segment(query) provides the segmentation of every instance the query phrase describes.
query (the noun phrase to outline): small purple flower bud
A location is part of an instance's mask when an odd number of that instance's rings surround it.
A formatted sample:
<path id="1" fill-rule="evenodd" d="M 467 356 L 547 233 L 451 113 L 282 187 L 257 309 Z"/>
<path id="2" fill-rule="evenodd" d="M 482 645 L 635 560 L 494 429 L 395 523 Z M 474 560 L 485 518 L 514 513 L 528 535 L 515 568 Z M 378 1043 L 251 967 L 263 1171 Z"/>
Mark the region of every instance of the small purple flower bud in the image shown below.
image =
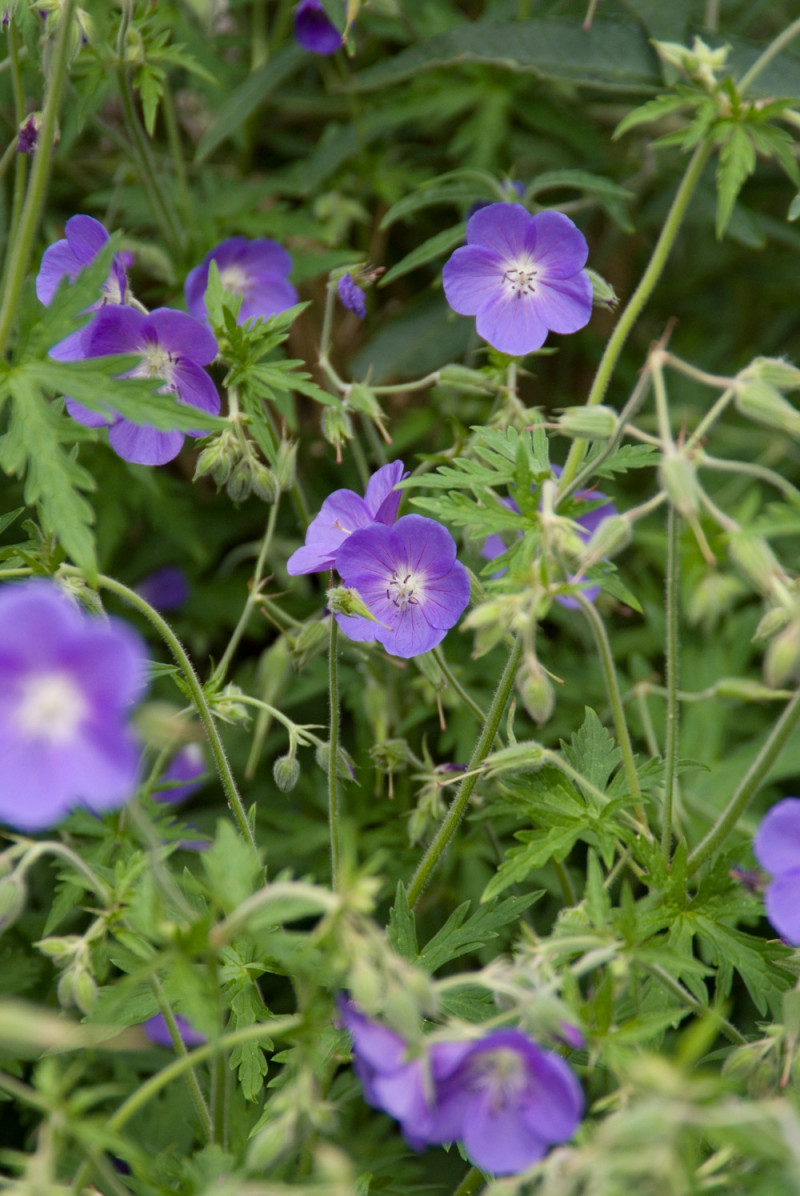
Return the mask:
<path id="1" fill-rule="evenodd" d="M 36 114 L 31 114 L 23 123 L 19 131 L 17 142 L 16 151 L 23 154 L 31 154 L 37 145 L 40 123 L 40 117 Z"/>
<path id="2" fill-rule="evenodd" d="M 164 566 L 155 570 L 142 579 L 136 588 L 136 592 L 153 607 L 160 611 L 167 611 L 177 609 L 187 601 L 190 592 L 186 574 L 177 566 Z"/>
<path id="3" fill-rule="evenodd" d="M 362 319 L 366 317 L 366 304 L 364 292 L 356 284 L 350 274 L 346 273 L 339 279 L 337 287 L 339 297 L 344 306 L 353 312 Z"/>
<path id="4" fill-rule="evenodd" d="M 142 1023 L 142 1028 L 149 1039 L 156 1045 L 173 1048 L 173 1042 L 163 1015 L 159 1013 Z M 207 1042 L 207 1037 L 195 1029 L 188 1020 L 176 1014 L 175 1020 L 182 1042 L 188 1047 L 201 1045 Z"/>
<path id="5" fill-rule="evenodd" d="M 336 52 L 343 43 L 342 35 L 329 19 L 320 0 L 301 0 L 295 11 L 294 22 L 295 38 L 302 48 L 321 56 L 327 56 Z"/>

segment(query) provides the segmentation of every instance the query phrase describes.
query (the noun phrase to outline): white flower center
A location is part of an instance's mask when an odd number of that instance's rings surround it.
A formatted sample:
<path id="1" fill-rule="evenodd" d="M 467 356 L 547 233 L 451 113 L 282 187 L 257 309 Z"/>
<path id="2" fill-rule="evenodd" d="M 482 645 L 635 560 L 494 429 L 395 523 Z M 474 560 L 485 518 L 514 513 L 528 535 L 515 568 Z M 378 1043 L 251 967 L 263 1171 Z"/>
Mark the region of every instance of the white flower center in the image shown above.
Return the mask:
<path id="1" fill-rule="evenodd" d="M 413 573 L 401 574 L 394 570 L 386 590 L 386 596 L 396 607 L 401 613 L 405 612 L 410 605 L 419 605 L 420 600 L 418 596 L 422 587 L 419 577 Z"/>
<path id="2" fill-rule="evenodd" d="M 508 283 L 517 298 L 534 293 L 535 289 L 535 280 L 539 272 L 529 259 L 523 263 L 516 263 L 508 267 L 503 275 L 504 281 Z"/>
<path id="3" fill-rule="evenodd" d="M 174 359 L 172 354 L 159 344 L 149 344 L 141 347 L 142 358 L 140 364 L 130 372 L 130 376 L 141 378 L 162 378 L 171 388 L 173 384 L 173 371 Z"/>
<path id="4" fill-rule="evenodd" d="M 471 1087 L 489 1091 L 492 1109 L 497 1110 L 513 1102 L 525 1085 L 526 1079 L 525 1063 L 517 1051 L 506 1048 L 498 1048 L 497 1050 L 481 1053 L 473 1061 L 471 1071 Z"/>
<path id="5" fill-rule="evenodd" d="M 23 682 L 20 702 L 16 711 L 16 724 L 25 735 L 53 744 L 61 744 L 73 738 L 76 730 L 88 711 L 88 706 L 83 692 L 70 675 L 62 672 L 46 672 L 32 675 Z"/>
<path id="6" fill-rule="evenodd" d="M 220 270 L 220 281 L 223 289 L 238 295 L 245 296 L 251 288 L 251 281 L 249 273 L 239 265 L 231 265 Z"/>

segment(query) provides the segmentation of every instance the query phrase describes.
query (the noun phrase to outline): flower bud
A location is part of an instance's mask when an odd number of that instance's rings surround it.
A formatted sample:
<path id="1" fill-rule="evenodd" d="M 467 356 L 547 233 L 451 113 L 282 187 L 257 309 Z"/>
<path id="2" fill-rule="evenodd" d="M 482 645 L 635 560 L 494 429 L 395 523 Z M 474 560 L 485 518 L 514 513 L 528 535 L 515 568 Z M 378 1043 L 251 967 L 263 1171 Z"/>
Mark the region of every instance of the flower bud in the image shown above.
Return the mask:
<path id="1" fill-rule="evenodd" d="M 83 947 L 83 939 L 75 934 L 70 936 L 50 937 L 38 941 L 34 944 L 37 949 L 63 966 L 73 960 L 76 954 Z"/>
<path id="2" fill-rule="evenodd" d="M 714 569 L 703 575 L 692 589 L 686 604 L 686 613 L 689 624 L 695 626 L 702 624 L 709 631 L 718 624 L 722 616 L 744 592 L 743 584 L 737 576 Z"/>
<path id="3" fill-rule="evenodd" d="M 494 387 L 491 382 L 482 372 L 461 365 L 451 364 L 442 368 L 439 372 L 439 385 L 461 392 L 481 394 Z"/>
<path id="4" fill-rule="evenodd" d="M 403 739 L 386 739 L 374 745 L 370 750 L 370 757 L 378 769 L 384 772 L 393 771 L 406 765 L 411 757 L 407 742 Z"/>
<path id="5" fill-rule="evenodd" d="M 613 410 L 605 406 L 596 406 L 590 407 L 580 406 L 564 410 L 558 419 L 558 431 L 564 435 L 589 440 L 608 440 L 616 433 L 619 423 L 617 415 Z"/>
<path id="6" fill-rule="evenodd" d="M 24 910 L 26 902 L 27 893 L 24 879 L 16 873 L 0 877 L 0 933 L 10 928 L 17 920 Z"/>
<path id="7" fill-rule="evenodd" d="M 737 700 L 754 702 L 771 701 L 787 695 L 782 691 L 748 678 L 726 677 L 718 680 L 714 686 L 714 692 L 716 696 Z"/>
<path id="8" fill-rule="evenodd" d="M 290 442 L 282 441 L 278 447 L 277 458 L 274 470 L 274 475 L 281 490 L 285 491 L 291 489 L 295 482 L 296 472 L 297 442 Z"/>
<path id="9" fill-rule="evenodd" d="M 350 781 L 355 781 L 355 769 L 351 758 L 344 748 L 339 747 L 337 751 L 336 764 L 336 774 L 338 778 Z M 330 743 L 322 743 L 317 746 L 315 753 L 315 761 L 323 771 L 327 772 L 330 759 Z"/>
<path id="10" fill-rule="evenodd" d="M 773 638 L 768 646 L 764 660 L 764 675 L 768 686 L 777 688 L 791 681 L 797 680 L 800 675 L 800 624 L 793 620 L 778 635 Z"/>
<path id="11" fill-rule="evenodd" d="M 346 411 L 340 406 L 324 406 L 321 423 L 324 437 L 336 450 L 336 457 L 337 463 L 341 463 L 342 458 L 341 451 L 344 444 L 353 437 L 352 423 Z"/>
<path id="12" fill-rule="evenodd" d="M 97 999 L 98 987 L 94 978 L 86 968 L 80 966 L 75 972 L 72 988 L 72 994 L 75 1004 L 82 1013 L 89 1015 L 92 1011 Z"/>
<path id="13" fill-rule="evenodd" d="M 670 503 L 684 518 L 692 518 L 697 514 L 700 503 L 700 492 L 694 464 L 683 454 L 670 448 L 663 456 L 659 466 L 659 479 Z"/>
<path id="14" fill-rule="evenodd" d="M 587 267 L 585 271 L 592 285 L 593 299 L 593 305 L 605 307 L 612 310 L 617 306 L 619 300 L 612 285 L 598 273 Z"/>
<path id="15" fill-rule="evenodd" d="M 769 638 L 781 631 L 787 624 L 791 616 L 790 612 L 785 606 L 780 606 L 766 612 L 760 621 L 752 638 L 753 641 Z"/>
<path id="16" fill-rule="evenodd" d="M 739 530 L 731 534 L 729 541 L 729 550 L 731 558 L 757 591 L 768 594 L 772 591 L 775 580 L 784 580 L 784 572 L 768 543 L 764 538 Z"/>
<path id="17" fill-rule="evenodd" d="M 315 656 L 323 650 L 328 640 L 328 630 L 324 622 L 314 621 L 304 625 L 294 640 L 291 652 L 292 661 L 297 668 L 303 668 Z"/>
<path id="18" fill-rule="evenodd" d="M 790 362 L 782 358 L 772 358 L 758 357 L 740 374 L 742 378 L 758 379 L 782 391 L 791 391 L 800 388 L 800 370 Z"/>
<path id="19" fill-rule="evenodd" d="M 555 704 L 555 692 L 547 674 L 535 656 L 531 655 L 526 657 L 516 675 L 516 687 L 521 697 L 526 710 L 536 724 L 541 727 L 551 718 Z"/>
<path id="20" fill-rule="evenodd" d="M 537 742 L 530 740 L 516 743 L 490 753 L 486 758 L 486 768 L 488 776 L 510 771 L 519 772 L 537 770 L 545 763 L 545 749 Z"/>
<path id="21" fill-rule="evenodd" d="M 775 386 L 761 378 L 746 378 L 739 381 L 736 392 L 736 405 L 740 413 L 757 422 L 784 432 L 795 437 L 800 437 L 800 414 Z"/>
<path id="22" fill-rule="evenodd" d="M 246 707 L 239 699 L 244 696 L 241 689 L 233 684 L 228 684 L 219 692 L 208 695 L 210 704 L 215 714 L 224 721 L 231 723 L 248 721 L 250 717 Z"/>
<path id="23" fill-rule="evenodd" d="M 366 605 L 356 590 L 343 586 L 336 586 L 328 590 L 326 596 L 326 604 L 332 613 L 347 616 L 359 616 L 375 622 L 379 622 Z"/>
<path id="24" fill-rule="evenodd" d="M 252 487 L 252 473 L 251 462 L 245 457 L 241 457 L 234 466 L 228 478 L 226 489 L 229 496 L 233 502 L 238 503 L 244 501 L 250 494 Z"/>
<path id="25" fill-rule="evenodd" d="M 300 765 L 295 755 L 288 754 L 277 759 L 273 767 L 273 776 L 278 789 L 282 792 L 290 792 L 295 786 L 300 776 Z"/>
<path id="26" fill-rule="evenodd" d="M 600 523 L 586 545 L 581 561 L 582 568 L 587 569 L 601 560 L 612 557 L 625 548 L 631 539 L 631 530 L 630 523 L 624 515 L 611 515 Z"/>
<path id="27" fill-rule="evenodd" d="M 228 432 L 221 432 L 199 455 L 195 469 L 194 480 L 210 474 L 217 485 L 222 486 L 227 482 L 234 465 L 239 458 L 239 447 L 232 433 Z"/>
<path id="28" fill-rule="evenodd" d="M 280 487 L 276 477 L 268 467 L 258 462 L 251 462 L 251 484 L 253 493 L 267 503 L 275 502 L 280 492 Z"/>

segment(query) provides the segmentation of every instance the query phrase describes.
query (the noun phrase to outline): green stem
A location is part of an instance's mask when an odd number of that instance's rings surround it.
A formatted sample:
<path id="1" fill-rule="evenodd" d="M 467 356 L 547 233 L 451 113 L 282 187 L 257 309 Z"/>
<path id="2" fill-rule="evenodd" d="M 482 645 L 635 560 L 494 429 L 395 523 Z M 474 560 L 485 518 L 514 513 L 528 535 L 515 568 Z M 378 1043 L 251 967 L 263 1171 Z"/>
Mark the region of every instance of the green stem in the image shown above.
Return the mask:
<path id="1" fill-rule="evenodd" d="M 186 227 L 191 227 L 193 213 L 187 172 L 181 145 L 180 132 L 170 88 L 168 83 L 165 79 L 162 95 L 162 106 L 167 134 L 174 165 L 177 184 Z"/>
<path id="2" fill-rule="evenodd" d="M 710 457 L 701 452 L 694 458 L 699 469 L 705 468 L 719 472 L 727 472 L 757 478 L 773 486 L 792 502 L 800 505 L 800 490 L 774 470 L 754 462 L 748 462 Z"/>
<path id="3" fill-rule="evenodd" d="M 18 131 L 25 119 L 25 102 L 23 81 L 20 67 L 21 57 L 19 49 L 16 24 L 13 17 L 9 24 L 8 35 L 9 43 L 9 59 L 14 99 L 15 121 Z M 14 180 L 12 211 L 6 239 L 6 250 L 16 242 L 23 206 L 28 165 L 28 155 L 17 155 Z M 3 275 L 3 291 L 10 258 L 7 252 Z M 16 145 L 16 137 L 12 144 Z"/>
<path id="4" fill-rule="evenodd" d="M 599 466 L 615 452 L 626 431 L 626 425 L 638 411 L 647 396 L 651 380 L 649 371 L 645 370 L 640 376 L 630 397 L 620 413 L 617 431 L 603 447 L 573 479 L 569 485 L 562 488 L 559 495 L 559 502 L 570 494 L 581 489 L 592 481 Z"/>
<path id="5" fill-rule="evenodd" d="M 712 150 L 711 142 L 703 141 L 696 147 L 674 199 L 648 265 L 638 285 L 621 316 L 608 342 L 593 382 L 586 405 L 591 406 L 601 403 L 628 335 L 647 302 L 664 269 L 692 195 Z M 562 494 L 567 488 L 578 470 L 586 451 L 586 441 L 576 440 L 572 446 L 563 470 L 559 489 Z"/>
<path id="6" fill-rule="evenodd" d="M 798 18 L 782 31 L 762 53 L 739 81 L 737 90 L 741 97 L 744 93 L 769 64 L 796 36 L 800 35 L 800 18 Z"/>
<path id="7" fill-rule="evenodd" d="M 786 707 L 717 821 L 702 841 L 690 854 L 687 861 L 687 868 L 694 872 L 713 855 L 735 827 L 750 801 L 766 779 L 767 775 L 800 720 L 800 689 L 798 689 Z"/>
<path id="8" fill-rule="evenodd" d="M 593 604 L 582 594 L 578 592 L 573 594 L 592 631 L 599 657 L 612 710 L 616 733 L 622 754 L 626 778 L 631 795 L 637 806 L 641 805 L 642 795 L 631 741 L 612 651 L 603 621 Z"/>
<path id="9" fill-rule="evenodd" d="M 168 646 L 183 673 L 188 688 L 207 734 L 221 782 L 243 838 L 257 854 L 256 842 L 212 713 L 202 686 L 187 653 L 169 625 L 158 612 L 137 593 L 113 579 L 101 574 L 97 580 L 100 586 L 121 597 L 140 611 L 157 630 Z M 82 576 L 81 571 L 68 566 L 62 568 L 62 572 L 75 576 Z"/>
<path id="10" fill-rule="evenodd" d="M 227 1051 L 237 1046 L 282 1036 L 300 1025 L 301 1019 L 296 1014 L 284 1017 L 272 1019 L 239 1029 L 201 1046 L 175 1060 L 147 1080 L 124 1101 L 106 1123 L 106 1128 L 112 1132 L 118 1132 L 133 1116 L 170 1083 L 184 1074 L 189 1069 L 222 1051 Z M 73 1184 L 73 1196 L 78 1196 L 82 1192 L 89 1173 L 89 1168 L 85 1163 L 77 1174 Z"/>
<path id="11" fill-rule="evenodd" d="M 339 884 L 341 861 L 341 835 L 338 784 L 338 769 L 339 726 L 340 710 L 339 705 L 337 652 L 338 648 L 338 625 L 335 616 L 330 614 L 329 666 L 329 692 L 330 714 L 328 773 L 328 805 L 331 858 L 331 886 L 335 892 Z"/>
<path id="12" fill-rule="evenodd" d="M 678 702 L 679 658 L 679 594 L 680 562 L 679 545 L 680 517 L 672 505 L 668 508 L 667 533 L 666 618 L 665 665 L 667 688 L 665 735 L 664 788 L 662 818 L 662 850 L 665 860 L 669 862 L 671 845 L 675 780 L 677 768 L 679 707 Z"/>
<path id="13" fill-rule="evenodd" d="M 0 309 L 0 356 L 5 353 L 13 321 L 18 313 L 20 295 L 45 199 L 51 161 L 56 125 L 67 75 L 74 0 L 66 0 L 60 18 L 37 144 L 32 171 L 19 223 L 10 246 L 10 254 L 3 284 L 3 297 Z"/>
<path id="14" fill-rule="evenodd" d="M 477 744 L 469 764 L 470 775 L 465 777 L 445 817 L 422 859 L 408 886 L 407 893 L 409 905 L 413 907 L 419 899 L 433 871 L 449 844 L 465 812 L 479 774 L 477 770 L 490 751 L 511 692 L 522 651 L 521 639 L 516 638 L 512 647 Z"/>
<path id="15" fill-rule="evenodd" d="M 682 1002 L 689 1007 L 700 1017 L 710 1016 L 718 1023 L 720 1031 L 733 1043 L 737 1045 L 747 1045 L 747 1039 L 726 1019 L 715 1008 L 704 1005 L 665 969 L 661 965 L 654 963 L 642 963 L 643 967 Z"/>
<path id="16" fill-rule="evenodd" d="M 53 841 L 34 843 L 25 853 L 18 870 L 21 878 L 36 860 L 45 855 L 54 855 L 65 860 L 86 878 L 91 888 L 107 908 L 111 907 L 114 897 L 113 891 L 90 867 L 79 855 L 64 844 Z"/>
<path id="17" fill-rule="evenodd" d="M 279 503 L 279 496 L 271 506 L 266 531 L 262 540 L 247 598 L 241 615 L 235 627 L 228 644 L 213 674 L 215 684 L 222 683 L 249 621 L 252 610 L 259 602 L 259 588 L 262 578 L 267 555 L 274 535 Z"/>
<path id="18" fill-rule="evenodd" d="M 455 1190 L 452 1196 L 474 1196 L 482 1186 L 484 1182 L 482 1174 L 477 1168 L 472 1167 L 466 1174 L 461 1182 Z"/>
<path id="19" fill-rule="evenodd" d="M 177 1056 L 183 1057 L 189 1054 L 182 1037 L 170 1004 L 157 977 L 153 975 L 150 979 L 150 985 L 168 1030 Z M 194 1068 L 189 1067 L 185 1074 L 187 1085 L 207 1141 L 213 1141 L 212 1124 L 209 1109 Z"/>
<path id="20" fill-rule="evenodd" d="M 478 721 L 482 724 L 486 721 L 486 713 L 470 695 L 457 679 L 446 660 L 443 649 L 439 646 L 434 649 L 434 656 L 447 683 L 475 715 Z"/>

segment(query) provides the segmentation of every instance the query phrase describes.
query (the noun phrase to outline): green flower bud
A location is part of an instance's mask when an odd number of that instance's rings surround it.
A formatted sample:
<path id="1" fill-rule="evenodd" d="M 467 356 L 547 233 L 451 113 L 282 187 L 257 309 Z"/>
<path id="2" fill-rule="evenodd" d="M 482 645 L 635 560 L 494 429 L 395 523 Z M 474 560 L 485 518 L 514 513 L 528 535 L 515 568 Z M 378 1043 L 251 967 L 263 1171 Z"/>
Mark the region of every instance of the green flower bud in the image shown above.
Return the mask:
<path id="1" fill-rule="evenodd" d="M 494 389 L 492 382 L 481 372 L 470 368 L 455 364 L 451 364 L 442 368 L 439 372 L 439 385 L 461 392 L 474 393 L 484 393 L 488 390 Z"/>
<path id="2" fill-rule="evenodd" d="M 740 579 L 732 574 L 710 569 L 692 589 L 687 602 L 686 611 L 688 623 L 693 626 L 702 625 L 709 631 L 718 624 L 721 618 L 746 591 Z"/>
<path id="3" fill-rule="evenodd" d="M 371 759 L 378 769 L 384 772 L 394 771 L 405 766 L 411 759 L 410 750 L 406 741 L 398 738 L 385 740 L 374 745 L 370 750 Z"/>
<path id="4" fill-rule="evenodd" d="M 589 440 L 608 440 L 616 433 L 619 423 L 617 414 L 611 409 L 605 406 L 584 407 L 581 406 L 564 410 L 558 419 L 558 431 L 564 435 Z"/>
<path id="5" fill-rule="evenodd" d="M 663 456 L 659 466 L 659 479 L 670 503 L 684 518 L 693 518 L 697 514 L 700 504 L 700 491 L 694 464 L 680 452 L 670 449 Z"/>
<path id="6" fill-rule="evenodd" d="M 274 470 L 275 477 L 281 490 L 285 491 L 291 489 L 295 482 L 296 472 L 297 442 L 290 442 L 282 441 L 278 447 L 277 458 Z"/>
<path id="7" fill-rule="evenodd" d="M 38 950 L 62 966 L 72 961 L 76 954 L 83 947 L 83 939 L 75 934 L 70 936 L 50 937 L 38 941 L 34 944 Z"/>
<path id="8" fill-rule="evenodd" d="M 228 432 L 222 432 L 200 453 L 196 466 L 193 481 L 203 476 L 211 475 L 218 486 L 224 485 L 227 481 L 233 467 L 239 456 L 238 447 L 232 434 Z"/>
<path id="9" fill-rule="evenodd" d="M 23 878 L 15 873 L 0 878 L 0 933 L 10 928 L 17 920 L 24 910 L 26 902 L 27 892 Z"/>
<path id="10" fill-rule="evenodd" d="M 251 483 L 253 493 L 267 503 L 275 502 L 280 492 L 280 487 L 277 479 L 268 467 L 258 462 L 252 462 L 251 467 Z"/>
<path id="11" fill-rule="evenodd" d="M 228 494 L 232 501 L 238 503 L 243 501 L 250 495 L 253 481 L 251 463 L 246 457 L 242 457 L 235 464 L 228 479 L 226 488 Z"/>
<path id="12" fill-rule="evenodd" d="M 239 687 L 233 684 L 228 684 L 221 691 L 209 695 L 209 703 L 217 716 L 229 723 L 244 722 L 249 721 L 250 715 L 246 706 L 239 700 L 244 695 Z"/>
<path id="13" fill-rule="evenodd" d="M 352 423 L 348 414 L 341 406 L 324 406 L 322 414 L 322 429 L 324 437 L 336 450 L 336 462 L 340 464 L 342 459 L 341 450 L 344 444 L 353 437 Z"/>
<path id="14" fill-rule="evenodd" d="M 794 620 L 770 641 L 764 659 L 764 675 L 768 686 L 777 688 L 790 681 L 796 681 L 800 675 L 800 625 Z"/>
<path id="15" fill-rule="evenodd" d="M 361 383 L 354 383 L 347 390 L 347 402 L 348 406 L 372 419 L 383 419 L 383 413 L 375 396 L 370 388 Z"/>
<path id="16" fill-rule="evenodd" d="M 585 272 L 588 276 L 592 285 L 593 297 L 593 305 L 604 307 L 613 310 L 617 305 L 619 300 L 612 285 L 597 272 L 589 268 L 585 268 Z"/>
<path id="17" fill-rule="evenodd" d="M 314 621 L 304 625 L 294 640 L 291 652 L 292 660 L 297 668 L 302 668 L 315 656 L 323 650 L 328 641 L 328 630 L 324 621 Z"/>
<path id="18" fill-rule="evenodd" d="M 555 693 L 554 688 L 547 674 L 535 656 L 526 656 L 516 675 L 515 683 L 526 710 L 535 723 L 540 727 L 550 720 L 555 706 Z"/>
<path id="19" fill-rule="evenodd" d="M 352 759 L 345 749 L 339 747 L 337 751 L 336 764 L 336 774 L 338 778 L 351 782 L 355 782 L 355 771 Z M 330 758 L 330 746 L 327 742 L 317 746 L 315 753 L 315 761 L 323 771 L 327 772 Z"/>
<path id="20" fill-rule="evenodd" d="M 740 530 L 731 534 L 729 541 L 729 550 L 731 558 L 755 589 L 765 594 L 771 594 L 775 581 L 786 581 L 784 572 L 768 543 L 764 538 L 752 535 Z"/>
<path id="21" fill-rule="evenodd" d="M 328 590 L 326 596 L 326 604 L 332 613 L 348 616 L 359 616 L 378 623 L 380 622 L 368 608 L 356 590 L 342 586 L 336 586 Z"/>
<path id="22" fill-rule="evenodd" d="M 759 423 L 777 429 L 795 437 L 800 437 L 800 414 L 775 386 L 761 378 L 744 378 L 737 383 L 735 406 L 742 414 Z"/>
<path id="23" fill-rule="evenodd" d="M 772 637 L 786 626 L 791 616 L 791 612 L 785 606 L 780 606 L 768 611 L 762 618 L 752 638 L 755 641 Z"/>
<path id="24" fill-rule="evenodd" d="M 759 379 L 783 391 L 789 391 L 800 389 L 800 370 L 786 359 L 758 357 L 741 373 L 740 377 Z"/>
<path id="25" fill-rule="evenodd" d="M 630 523 L 624 515 L 612 515 L 602 521 L 598 526 L 586 545 L 581 562 L 582 567 L 586 569 L 604 559 L 611 558 L 624 549 L 631 540 L 631 528 Z"/>
<path id="26" fill-rule="evenodd" d="M 275 760 L 273 768 L 273 776 L 278 789 L 282 792 L 290 792 L 295 786 L 300 776 L 300 765 L 296 757 L 290 753 Z"/>
<path id="27" fill-rule="evenodd" d="M 791 691 L 780 690 L 751 679 L 734 677 L 719 679 L 714 686 L 714 692 L 719 697 L 752 702 L 771 701 L 787 698 L 791 695 Z"/>
<path id="28" fill-rule="evenodd" d="M 496 750 L 488 755 L 485 760 L 487 775 L 491 776 L 511 771 L 515 772 L 536 771 L 545 763 L 545 750 L 538 742 L 528 740 L 512 744 L 505 748 Z"/>
<path id="29" fill-rule="evenodd" d="M 96 1003 L 98 991 L 98 986 L 92 975 L 87 969 L 80 967 L 75 972 L 72 988 L 73 1001 L 80 1011 L 87 1015 L 91 1013 Z"/>

